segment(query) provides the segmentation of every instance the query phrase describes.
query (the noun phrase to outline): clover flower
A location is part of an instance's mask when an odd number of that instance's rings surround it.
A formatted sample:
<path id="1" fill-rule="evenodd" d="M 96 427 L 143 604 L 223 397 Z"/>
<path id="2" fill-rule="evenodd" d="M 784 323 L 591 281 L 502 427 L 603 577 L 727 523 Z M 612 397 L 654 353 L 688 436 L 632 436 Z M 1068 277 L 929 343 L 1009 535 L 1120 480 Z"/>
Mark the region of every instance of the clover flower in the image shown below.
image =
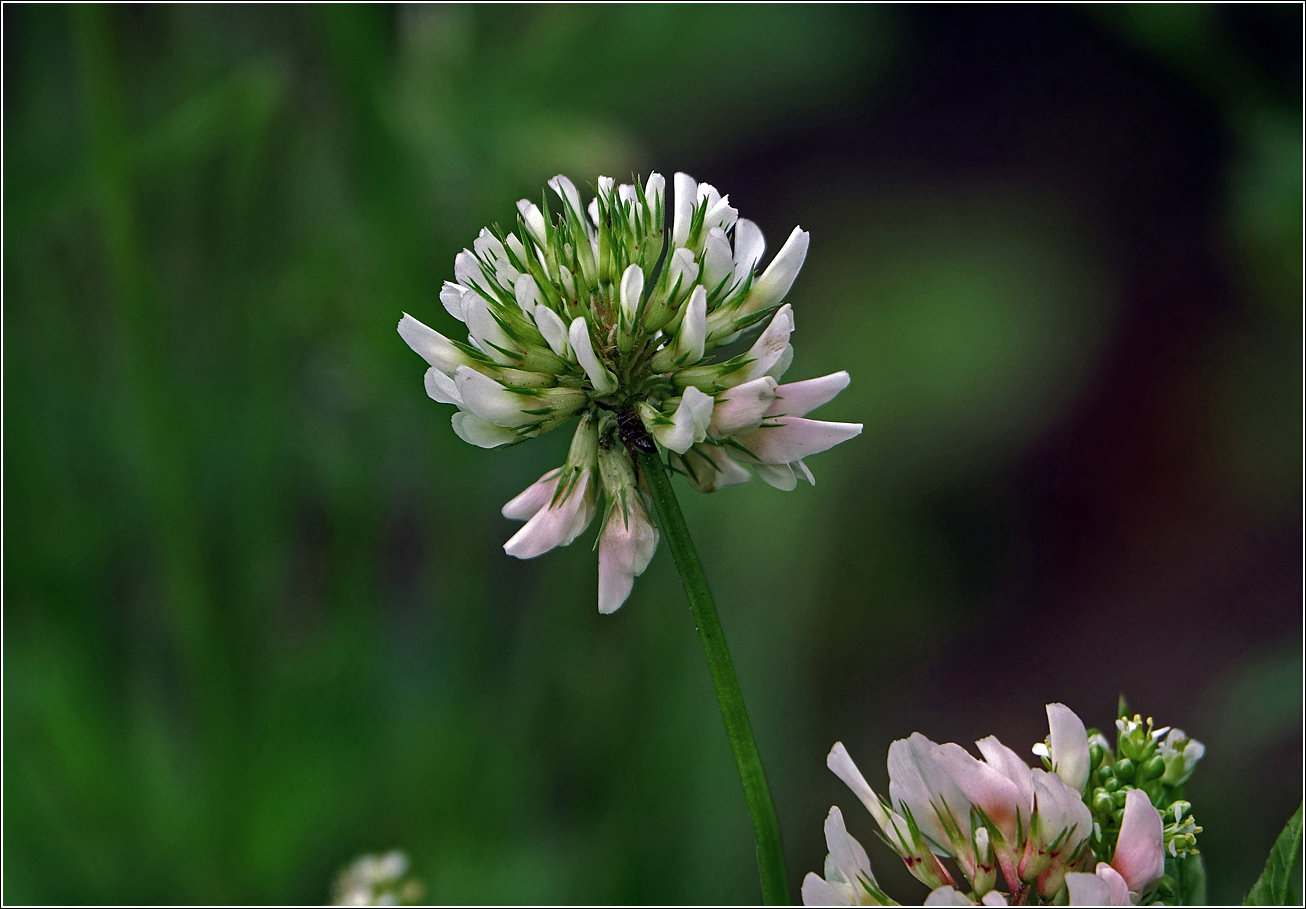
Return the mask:
<path id="1" fill-rule="evenodd" d="M 954 743 L 938 745 L 919 733 L 891 744 L 888 757 L 889 799 L 880 798 L 871 788 L 841 743 L 836 743 L 827 760 L 828 767 L 851 788 L 875 818 L 890 846 L 901 856 L 911 873 L 934 890 L 955 890 L 959 881 L 939 859 L 952 858 L 971 891 L 981 898 L 993 891 L 999 870 L 1012 893 L 1033 889 L 1049 900 L 1063 887 L 1065 871 L 1080 859 L 1093 822 L 1079 792 L 1087 779 L 1088 747 L 1084 727 L 1063 704 L 1048 705 L 1048 714 L 1059 761 L 1075 782 L 1067 782 L 1058 773 L 1032 768 L 993 736 L 977 741 L 982 761 Z"/>
<path id="2" fill-rule="evenodd" d="M 454 261 L 455 282 L 446 282 L 439 298 L 448 312 L 468 328 L 467 342 L 450 339 L 405 313 L 397 331 L 426 362 L 425 391 L 437 402 L 457 406 L 452 428 L 463 441 L 486 448 L 515 444 L 579 418 L 567 460 L 504 506 L 503 515 L 526 523 L 503 547 L 511 555 L 528 559 L 570 542 L 587 529 L 604 504 L 599 541 L 599 610 L 609 614 L 622 604 L 658 546 L 646 486 L 639 476 L 633 451 L 660 452 L 702 492 L 749 481 L 749 468 L 776 489 L 793 490 L 799 477 L 815 482 L 803 459 L 860 434 L 861 425 L 808 419 L 807 414 L 831 400 L 849 383 L 846 371 L 785 385 L 778 382 L 792 361 L 793 311 L 783 300 L 805 260 L 810 235 L 798 227 L 759 275 L 765 244 L 762 232 L 713 187 L 676 173 L 670 225 L 663 176 L 653 173 L 642 186 L 599 177 L 595 198 L 583 206 L 577 188 L 563 175 L 549 181 L 561 208 L 555 217 L 547 204 L 520 200 L 515 232 L 485 229 Z M 708 355 L 765 325 L 749 350 L 715 363 Z"/>
<path id="3" fill-rule="evenodd" d="M 416 879 L 407 876 L 409 871 L 409 860 L 402 851 L 395 850 L 381 855 L 363 855 L 356 858 L 339 873 L 332 886 L 332 905 L 345 906 L 385 906 L 416 904 L 422 897 L 422 887 Z"/>

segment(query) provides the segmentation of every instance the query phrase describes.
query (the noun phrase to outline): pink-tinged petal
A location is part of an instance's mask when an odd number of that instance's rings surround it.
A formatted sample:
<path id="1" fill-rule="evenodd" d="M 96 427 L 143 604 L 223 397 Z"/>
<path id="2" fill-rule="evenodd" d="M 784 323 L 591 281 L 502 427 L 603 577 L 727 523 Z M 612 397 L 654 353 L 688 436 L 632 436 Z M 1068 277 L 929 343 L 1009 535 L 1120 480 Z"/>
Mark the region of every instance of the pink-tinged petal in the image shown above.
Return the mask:
<path id="1" fill-rule="evenodd" d="M 449 339 L 405 313 L 398 324 L 398 332 L 406 343 L 430 365 L 451 376 L 459 366 L 470 363 L 469 357 L 457 349 Z"/>
<path id="2" fill-rule="evenodd" d="M 801 417 L 831 400 L 847 387 L 850 381 L 850 376 L 845 370 L 826 376 L 777 386 L 775 399 L 766 415 L 771 416 L 783 415 Z"/>
<path id="3" fill-rule="evenodd" d="M 1019 788 L 995 769 L 976 759 L 960 746 L 953 743 L 940 745 L 936 754 L 937 760 L 957 784 L 970 802 L 984 811 L 1008 841 L 1014 841 L 1017 835 L 1017 815 L 1027 818 Z"/>
<path id="4" fill-rule="evenodd" d="M 720 392 L 716 397 L 709 429 L 717 438 L 724 438 L 742 431 L 756 429 L 775 399 L 777 388 L 776 381 L 768 375 Z"/>
<path id="5" fill-rule="evenodd" d="M 789 291 L 805 260 L 810 240 L 809 233 L 796 226 L 790 236 L 752 288 L 740 309 L 741 313 L 754 312 L 779 303 Z"/>
<path id="6" fill-rule="evenodd" d="M 503 506 L 501 513 L 505 517 L 513 520 L 526 521 L 551 502 L 555 493 L 561 469 L 555 468 L 545 474 L 538 480 Z"/>
<path id="7" fill-rule="evenodd" d="M 504 550 L 510 555 L 523 559 L 533 558 L 558 546 L 566 545 L 582 532 L 592 518 L 594 509 L 594 497 L 590 488 L 590 473 L 587 469 L 581 473 L 575 484 L 563 500 L 541 509 L 504 545 Z"/>
<path id="8" fill-rule="evenodd" d="M 874 885 L 875 880 L 867 854 L 861 844 L 847 832 L 840 809 L 834 805 L 828 814 L 824 827 L 829 859 L 837 869 L 842 880 L 857 887 L 861 878 L 865 877 Z"/>
<path id="9" fill-rule="evenodd" d="M 697 202 L 697 182 L 687 174 L 678 172 L 673 176 L 674 198 L 673 226 L 672 239 L 674 245 L 684 247 L 688 239 Z"/>
<path id="10" fill-rule="evenodd" d="M 1115 852 L 1110 864 L 1127 882 L 1129 890 L 1138 893 L 1164 873 L 1163 825 L 1161 816 L 1152 805 L 1146 793 L 1139 789 L 1130 789 L 1127 794 L 1125 808 Z"/>
<path id="11" fill-rule="evenodd" d="M 1095 876 L 1106 882 L 1108 888 L 1107 905 L 1118 906 L 1130 906 L 1132 901 L 1127 881 L 1109 864 L 1100 862 L 1095 869 Z"/>
<path id="12" fill-rule="evenodd" d="M 975 742 L 987 764 L 1012 782 L 1020 793 L 1023 823 L 1027 823 L 1032 810 L 1034 794 L 1030 767 L 1013 751 L 1005 746 L 994 735 Z"/>
<path id="13" fill-rule="evenodd" d="M 458 437 L 469 444 L 488 449 L 520 441 L 521 437 L 516 431 L 494 425 L 485 421 L 471 413 L 461 411 L 452 415 L 451 420 L 452 427 Z"/>
<path id="14" fill-rule="evenodd" d="M 1074 790 L 1057 775 L 1038 769 L 1030 769 L 1035 794 L 1036 810 L 1041 820 L 1040 835 L 1042 844 L 1049 844 L 1061 838 L 1056 851 L 1058 855 L 1070 855 L 1092 830 L 1092 817 L 1080 794 Z M 1069 831 L 1068 835 L 1062 838 L 1062 831 Z"/>
<path id="15" fill-rule="evenodd" d="M 862 433 L 862 424 L 828 422 L 796 417 L 776 417 L 767 421 L 761 428 L 745 436 L 739 437 L 738 441 L 760 461 L 770 464 L 786 464 L 825 451 Z"/>
<path id="16" fill-rule="evenodd" d="M 890 778 L 890 799 L 893 806 L 904 805 L 909 808 L 921 831 L 938 845 L 945 846 L 950 843 L 950 838 L 939 814 L 949 815 L 965 840 L 969 841 L 971 829 L 970 804 L 964 793 L 940 762 L 938 746 L 919 733 L 914 733 L 908 739 L 892 742 L 888 754 L 888 766 Z"/>
<path id="17" fill-rule="evenodd" d="M 1103 906 L 1110 905 L 1110 891 L 1108 883 L 1096 874 L 1077 872 L 1067 872 L 1065 879 L 1069 897 L 1069 904 L 1073 906 Z"/>
<path id="18" fill-rule="evenodd" d="M 658 536 L 637 499 L 630 498 L 625 511 L 617 504 L 612 509 L 599 541 L 599 588 L 598 609 L 603 614 L 611 614 L 624 603 L 632 589 L 634 578 L 642 573 L 649 563 L 656 548 Z"/>
<path id="19" fill-rule="evenodd" d="M 1085 726 L 1075 713 L 1063 704 L 1054 703 L 1046 705 L 1050 731 L 1050 747 L 1053 770 L 1072 788 L 1082 793 L 1088 781 L 1091 765 Z"/>
<path id="20" fill-rule="evenodd" d="M 843 906 L 852 905 L 848 900 L 837 893 L 828 883 L 813 872 L 809 872 L 804 879 L 801 890 L 803 905 L 808 906 Z"/>
<path id="21" fill-rule="evenodd" d="M 428 396 L 438 403 L 462 405 L 462 398 L 453 379 L 435 367 L 430 367 L 424 375 L 424 385 Z"/>

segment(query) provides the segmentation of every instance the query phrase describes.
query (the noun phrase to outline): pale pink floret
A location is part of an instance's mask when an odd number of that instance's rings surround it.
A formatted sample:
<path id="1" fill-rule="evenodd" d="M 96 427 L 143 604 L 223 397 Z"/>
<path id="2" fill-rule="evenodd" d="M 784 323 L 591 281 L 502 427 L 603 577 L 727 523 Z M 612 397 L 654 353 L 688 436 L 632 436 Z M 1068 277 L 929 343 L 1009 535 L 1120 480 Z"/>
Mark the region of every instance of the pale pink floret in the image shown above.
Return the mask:
<path id="1" fill-rule="evenodd" d="M 637 496 L 628 498 L 624 511 L 620 505 L 613 507 L 599 540 L 599 592 L 598 605 L 600 613 L 611 614 L 623 604 L 632 590 L 634 578 L 642 574 L 649 564 L 657 546 L 658 536 Z"/>
<path id="2" fill-rule="evenodd" d="M 1082 721 L 1071 709 L 1060 703 L 1046 704 L 1050 733 L 1050 756 L 1054 771 L 1072 788 L 1082 793 L 1088 781 L 1091 765 L 1086 729 Z"/>
<path id="3" fill-rule="evenodd" d="M 591 471 L 584 470 L 564 498 L 539 509 L 517 533 L 504 544 L 505 553 L 523 559 L 533 558 L 558 546 L 566 546 L 586 529 L 593 517 L 595 506 L 595 498 L 591 485 Z"/>
<path id="4" fill-rule="evenodd" d="M 1163 824 L 1160 814 L 1152 805 L 1146 793 L 1139 789 L 1130 789 L 1127 794 L 1125 808 L 1115 852 L 1110 864 L 1124 878 L 1130 891 L 1138 893 L 1164 874 Z"/>

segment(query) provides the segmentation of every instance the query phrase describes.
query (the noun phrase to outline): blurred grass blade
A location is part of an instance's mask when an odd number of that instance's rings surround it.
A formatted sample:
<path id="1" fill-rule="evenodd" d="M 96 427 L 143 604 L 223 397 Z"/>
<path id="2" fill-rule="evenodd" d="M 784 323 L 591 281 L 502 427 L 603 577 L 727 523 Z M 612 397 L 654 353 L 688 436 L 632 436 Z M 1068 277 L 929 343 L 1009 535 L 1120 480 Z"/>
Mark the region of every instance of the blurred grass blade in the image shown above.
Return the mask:
<path id="1" fill-rule="evenodd" d="M 1301 899 L 1300 864 L 1303 833 L 1303 805 L 1300 806 L 1277 838 L 1261 875 L 1246 897 L 1243 904 L 1251 906 L 1272 905 L 1298 905 Z"/>

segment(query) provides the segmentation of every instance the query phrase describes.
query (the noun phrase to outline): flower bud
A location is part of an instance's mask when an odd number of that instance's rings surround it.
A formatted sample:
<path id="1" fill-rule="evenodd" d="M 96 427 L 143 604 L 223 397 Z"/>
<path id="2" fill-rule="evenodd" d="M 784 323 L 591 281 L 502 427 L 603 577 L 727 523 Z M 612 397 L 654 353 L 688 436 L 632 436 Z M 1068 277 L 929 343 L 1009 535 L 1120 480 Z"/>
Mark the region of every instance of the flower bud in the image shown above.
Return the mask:
<path id="1" fill-rule="evenodd" d="M 1140 782 L 1146 782 L 1162 776 L 1166 768 L 1164 757 L 1162 754 L 1155 754 L 1144 763 L 1137 771 L 1137 777 Z"/>
<path id="2" fill-rule="evenodd" d="M 1120 782 L 1125 783 L 1133 782 L 1135 773 L 1135 763 L 1128 758 L 1124 758 L 1116 763 L 1114 769 L 1114 775 Z"/>

